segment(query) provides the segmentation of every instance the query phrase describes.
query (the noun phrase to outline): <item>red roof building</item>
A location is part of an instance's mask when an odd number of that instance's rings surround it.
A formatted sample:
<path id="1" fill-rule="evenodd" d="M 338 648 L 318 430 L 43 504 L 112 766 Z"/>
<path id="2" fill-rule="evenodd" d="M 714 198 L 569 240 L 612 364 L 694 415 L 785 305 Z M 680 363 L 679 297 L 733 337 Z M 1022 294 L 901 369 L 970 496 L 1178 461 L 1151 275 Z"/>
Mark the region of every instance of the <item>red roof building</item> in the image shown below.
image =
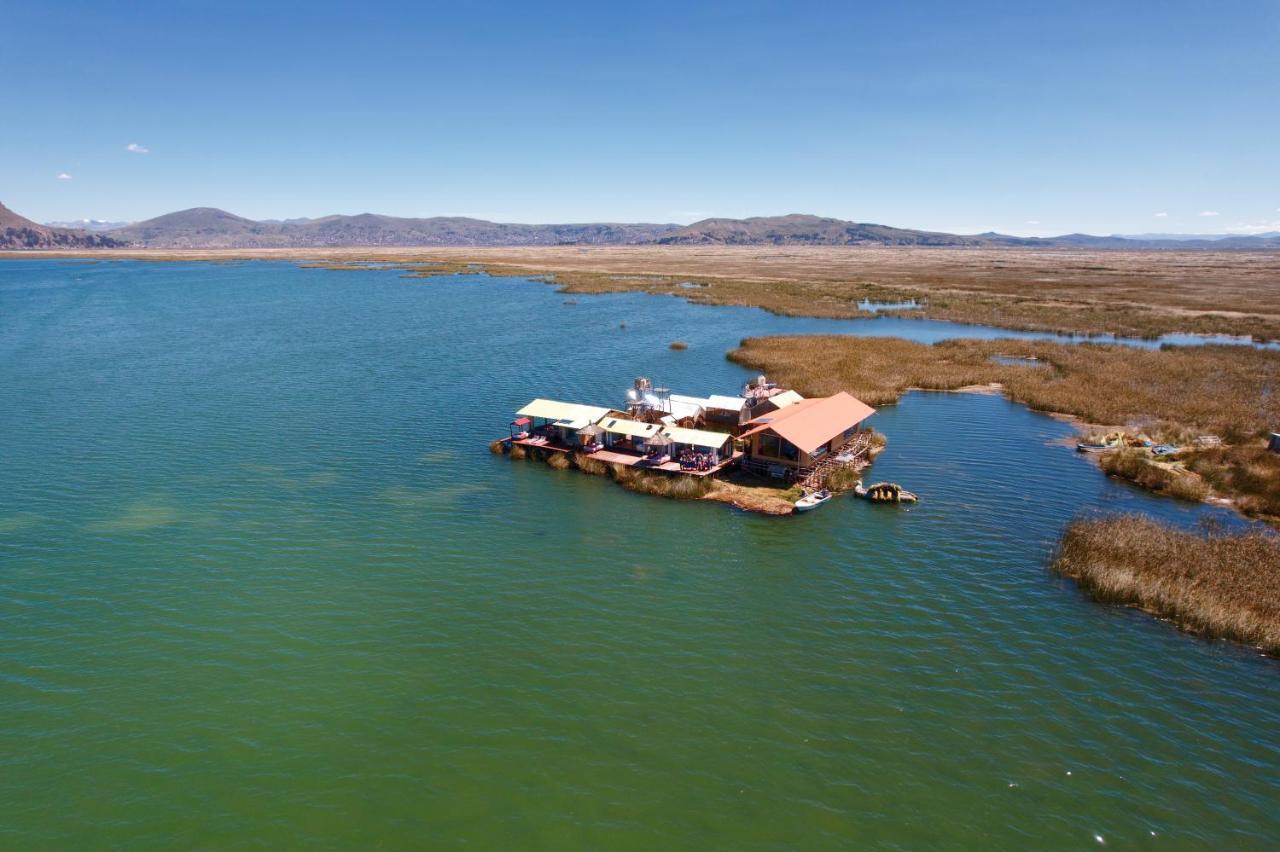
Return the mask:
<path id="1" fill-rule="evenodd" d="M 841 392 L 829 397 L 806 399 L 778 410 L 769 412 L 749 421 L 740 439 L 747 443 L 747 458 L 760 464 L 777 465 L 792 469 L 810 467 L 828 453 L 838 450 L 856 435 L 862 422 L 874 413 L 875 409 L 845 392 Z"/>

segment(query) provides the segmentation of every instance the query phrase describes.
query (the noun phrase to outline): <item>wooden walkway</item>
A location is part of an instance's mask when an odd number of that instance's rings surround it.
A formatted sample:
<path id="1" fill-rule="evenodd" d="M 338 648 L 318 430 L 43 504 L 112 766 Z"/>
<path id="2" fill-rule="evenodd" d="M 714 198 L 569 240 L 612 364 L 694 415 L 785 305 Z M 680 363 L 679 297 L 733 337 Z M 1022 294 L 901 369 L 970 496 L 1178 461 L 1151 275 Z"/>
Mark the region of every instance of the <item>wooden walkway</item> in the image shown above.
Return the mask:
<path id="1" fill-rule="evenodd" d="M 733 465 L 743 456 L 743 452 L 736 452 L 710 469 L 701 471 L 681 469 L 679 462 L 674 460 L 660 464 L 654 464 L 643 457 L 633 453 L 624 453 L 606 449 L 602 449 L 591 453 L 584 453 L 584 457 L 607 463 L 624 465 L 629 467 L 702 477 L 716 474 Z M 512 439 L 508 437 L 501 440 L 529 448 L 547 450 L 560 453 L 575 453 L 581 450 L 550 442 L 539 443 L 526 439 Z"/>

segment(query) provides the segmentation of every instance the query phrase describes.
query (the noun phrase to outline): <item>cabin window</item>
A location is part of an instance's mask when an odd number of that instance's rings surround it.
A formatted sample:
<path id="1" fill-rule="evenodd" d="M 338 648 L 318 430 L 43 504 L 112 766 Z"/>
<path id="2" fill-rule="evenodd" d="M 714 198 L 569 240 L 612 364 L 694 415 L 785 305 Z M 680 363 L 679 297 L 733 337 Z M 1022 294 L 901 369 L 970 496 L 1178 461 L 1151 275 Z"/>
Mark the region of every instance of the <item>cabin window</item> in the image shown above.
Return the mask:
<path id="1" fill-rule="evenodd" d="M 756 452 L 761 455 L 793 461 L 799 460 L 800 452 L 795 445 L 775 435 L 763 432 L 759 437 Z"/>

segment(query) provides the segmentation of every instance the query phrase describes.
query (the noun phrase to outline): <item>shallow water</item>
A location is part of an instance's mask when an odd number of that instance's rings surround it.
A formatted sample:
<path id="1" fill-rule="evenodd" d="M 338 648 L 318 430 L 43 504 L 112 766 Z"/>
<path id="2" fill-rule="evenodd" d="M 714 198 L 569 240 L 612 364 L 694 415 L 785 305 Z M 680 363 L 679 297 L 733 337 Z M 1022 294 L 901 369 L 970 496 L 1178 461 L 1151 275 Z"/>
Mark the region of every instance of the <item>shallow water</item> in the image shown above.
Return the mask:
<path id="1" fill-rule="evenodd" d="M 905 511 L 842 498 L 807 516 L 774 519 L 632 494 L 602 479 L 491 456 L 484 446 L 533 395 L 614 403 L 635 375 L 648 375 L 686 393 L 733 392 L 747 375 L 722 356 L 744 336 L 849 327 L 634 294 L 565 300 L 544 284 L 477 276 L 406 281 L 395 271 L 334 272 L 263 263 L 228 265 L 0 261 L 0 719 L 0 833 L 6 846 L 289 844 L 658 847 L 1095 844 L 1157 838 L 1190 845 L 1266 846 L 1280 831 L 1274 799 L 1280 740 L 1276 663 L 1231 645 L 1198 641 L 1141 614 L 1092 604 L 1044 568 L 1061 526 L 1083 506 L 1144 511 L 1182 524 L 1234 515 L 1153 497 L 1106 478 L 1063 445 L 1070 427 L 993 396 L 912 393 L 872 419 L 891 442 L 870 476 L 901 481 L 924 499 Z M 894 334 L 931 325 L 886 319 L 866 321 Z"/>

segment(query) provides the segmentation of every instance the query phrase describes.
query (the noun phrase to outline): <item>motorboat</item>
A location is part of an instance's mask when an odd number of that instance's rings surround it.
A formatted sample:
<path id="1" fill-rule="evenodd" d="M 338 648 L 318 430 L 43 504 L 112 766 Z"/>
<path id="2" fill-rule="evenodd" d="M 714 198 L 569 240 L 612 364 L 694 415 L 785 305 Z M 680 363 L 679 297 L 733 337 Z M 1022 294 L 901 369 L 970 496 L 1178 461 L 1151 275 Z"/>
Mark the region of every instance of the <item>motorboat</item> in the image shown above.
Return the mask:
<path id="1" fill-rule="evenodd" d="M 832 494 L 827 488 L 812 492 L 807 492 L 800 498 L 794 504 L 796 512 L 806 512 L 815 509 L 831 499 Z"/>

